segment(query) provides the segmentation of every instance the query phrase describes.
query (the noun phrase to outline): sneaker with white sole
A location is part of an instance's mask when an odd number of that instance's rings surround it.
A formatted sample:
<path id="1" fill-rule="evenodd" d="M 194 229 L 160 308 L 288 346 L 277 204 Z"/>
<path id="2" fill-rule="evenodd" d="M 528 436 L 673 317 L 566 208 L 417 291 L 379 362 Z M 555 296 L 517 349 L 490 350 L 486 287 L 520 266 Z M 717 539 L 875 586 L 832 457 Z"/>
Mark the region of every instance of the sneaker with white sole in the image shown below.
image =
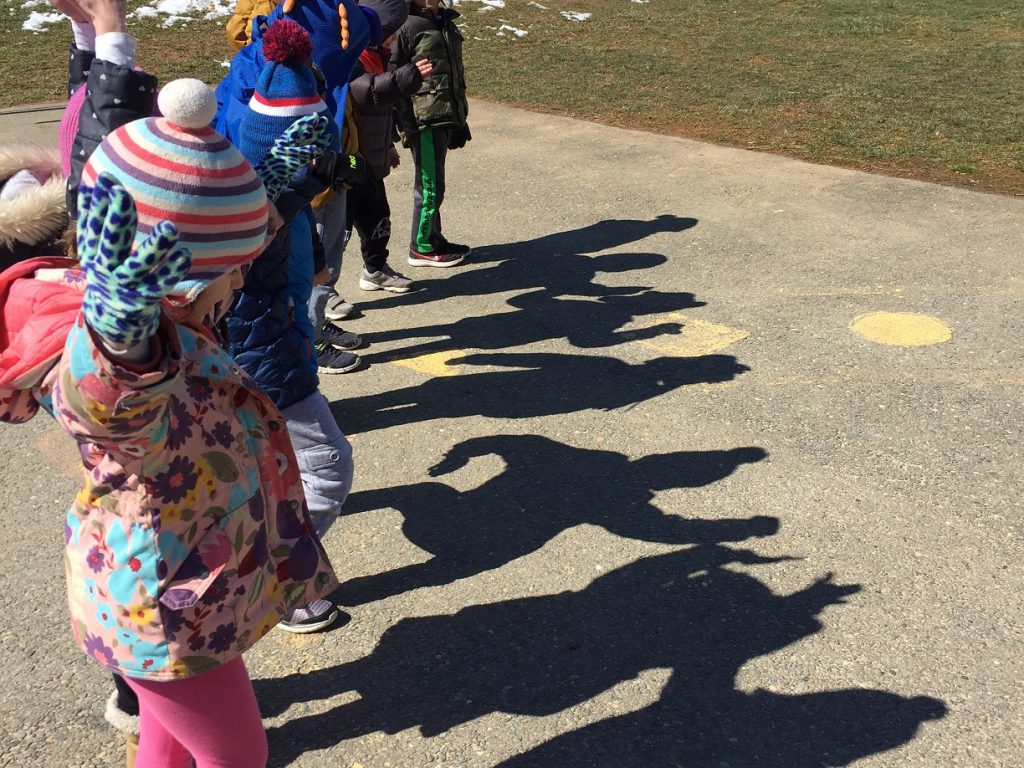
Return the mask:
<path id="1" fill-rule="evenodd" d="M 361 358 L 352 352 L 338 349 L 324 342 L 318 342 L 316 346 L 317 358 L 317 371 L 321 374 L 340 374 L 349 372 L 358 368 L 361 364 Z"/>
<path id="2" fill-rule="evenodd" d="M 435 245 L 435 251 L 460 256 L 464 258 L 468 256 L 472 253 L 472 248 L 467 245 L 455 243 L 442 239 L 439 243 Z"/>
<path id="3" fill-rule="evenodd" d="M 328 300 L 325 309 L 325 317 L 330 320 L 340 320 L 350 315 L 354 310 L 354 306 L 339 295 L 334 293 Z"/>
<path id="4" fill-rule="evenodd" d="M 367 291 L 382 290 L 398 293 L 404 293 L 410 290 L 412 281 L 384 264 L 380 271 L 370 272 L 364 268 L 359 281 L 359 288 Z"/>
<path id="5" fill-rule="evenodd" d="M 280 629 L 297 634 L 306 634 L 316 632 L 326 628 L 332 624 L 338 618 L 338 611 L 328 600 L 318 599 L 305 606 L 293 610 L 277 625 Z"/>
<path id="6" fill-rule="evenodd" d="M 362 346 L 362 341 L 361 337 L 354 333 L 345 331 L 332 323 L 328 322 L 323 327 L 321 334 L 321 340 L 337 349 L 346 350 L 353 350 Z"/>
<path id="7" fill-rule="evenodd" d="M 445 253 L 437 251 L 429 253 L 420 252 L 414 249 L 410 249 L 407 263 L 413 266 L 422 267 L 431 267 L 446 268 L 455 266 L 462 262 L 465 257 L 461 255 Z"/>

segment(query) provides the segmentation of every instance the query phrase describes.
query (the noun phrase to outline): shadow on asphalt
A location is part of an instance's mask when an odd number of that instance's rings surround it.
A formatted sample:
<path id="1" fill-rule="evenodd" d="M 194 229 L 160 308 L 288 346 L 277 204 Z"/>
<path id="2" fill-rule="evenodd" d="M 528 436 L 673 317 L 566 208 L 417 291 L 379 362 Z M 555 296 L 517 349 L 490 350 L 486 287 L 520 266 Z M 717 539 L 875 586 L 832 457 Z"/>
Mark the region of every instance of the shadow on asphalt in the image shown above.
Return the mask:
<path id="1" fill-rule="evenodd" d="M 666 513 L 652 503 L 659 490 L 705 486 L 768 456 L 762 448 L 666 453 L 632 459 L 615 451 L 572 447 L 540 435 L 492 435 L 457 443 L 429 473 L 436 478 L 455 472 L 476 457 L 498 455 L 507 465 L 500 475 L 465 493 L 436 480 L 351 495 L 346 514 L 391 507 L 403 514 L 405 536 L 433 556 L 427 562 L 349 581 L 334 596 L 347 605 L 363 604 L 421 587 L 442 585 L 494 569 L 537 550 L 561 532 L 587 522 L 624 537 L 685 547 L 672 553 L 647 557 L 602 575 L 582 590 L 467 607 L 453 614 L 403 619 L 384 632 L 373 652 L 360 660 L 302 674 L 253 681 L 265 716 L 281 715 L 292 703 L 355 693 L 358 699 L 316 714 L 293 718 L 269 731 L 272 766 L 286 766 L 303 754 L 376 732 L 394 734 L 413 727 L 429 738 L 491 713 L 543 716 L 564 712 L 652 669 L 669 669 L 670 677 L 653 704 L 570 730 L 507 760 L 494 768 L 746 767 L 803 768 L 844 765 L 911 741 L 923 721 L 943 717 L 947 707 L 936 699 L 859 688 L 799 694 L 738 690 L 735 677 L 746 663 L 813 635 L 823 627 L 818 615 L 861 589 L 825 576 L 792 594 L 776 594 L 753 573 L 784 562 L 727 544 L 776 533 L 776 518 L 694 519 Z M 650 268 L 667 260 L 656 254 L 585 255 L 666 231 L 684 231 L 697 221 L 664 215 L 650 221 L 611 221 L 535 240 L 480 249 L 473 260 L 491 265 L 446 276 L 424 292 L 367 303 L 369 310 L 460 295 L 522 291 L 507 302 L 517 311 L 375 336 L 374 341 L 448 335 L 452 339 L 400 350 L 397 356 L 471 347 L 494 350 L 560 337 L 581 348 L 602 348 L 639 337 L 619 329 L 638 316 L 700 306 L 691 293 L 661 293 L 647 286 L 609 288 L 594 282 L 598 274 Z M 571 413 L 588 409 L 623 410 L 686 385 L 729 381 L 749 369 L 732 356 L 662 357 L 635 364 L 608 356 L 485 352 L 450 360 L 449 364 L 490 368 L 332 404 L 347 432 L 354 433 L 436 419 L 472 416 L 518 419 Z M 640 331 L 640 338 L 679 331 L 671 323 Z M 544 260 L 558 254 L 557 270 Z"/>
<path id="2" fill-rule="evenodd" d="M 599 348 L 681 332 L 683 325 L 678 322 L 664 322 L 629 330 L 620 330 L 623 326 L 639 317 L 705 306 L 705 302 L 696 300 L 692 293 L 666 293 L 645 289 L 633 295 L 613 295 L 592 299 L 568 299 L 553 297 L 546 290 L 534 291 L 513 297 L 507 303 L 518 311 L 492 313 L 481 316 L 464 317 L 450 323 L 399 329 L 363 335 L 370 344 L 407 339 L 442 337 L 435 340 L 381 353 L 362 354 L 364 359 L 372 363 L 413 357 L 445 351 L 470 348 L 487 350 L 511 348 L 564 337 L 574 347 L 582 349 Z"/>
<path id="3" fill-rule="evenodd" d="M 758 765 L 797 768 L 847 765 L 860 758 L 899 746 L 912 738 L 921 722 L 945 715 L 943 702 L 927 697 L 908 698 L 884 691 L 857 689 L 790 695 L 760 689 L 747 693 L 736 688 L 736 674 L 747 661 L 778 650 L 820 630 L 819 612 L 859 590 L 859 586 L 836 584 L 829 575 L 790 595 L 780 595 L 738 567 L 777 563 L 746 550 L 705 543 L 689 549 L 643 559 L 601 576 L 584 590 L 469 607 L 453 615 L 404 619 L 386 631 L 372 654 L 349 664 L 254 683 L 265 715 L 277 714 L 295 700 L 324 699 L 343 692 L 357 692 L 359 699 L 319 714 L 297 718 L 268 731 L 274 766 L 287 765 L 303 753 L 378 731 L 393 734 L 415 726 L 428 738 L 492 712 L 537 716 L 551 715 L 580 704 L 649 669 L 671 668 L 671 677 L 655 704 L 571 731 L 500 764 L 502 768 L 526 766 L 686 766 L 692 768 Z M 749 536 L 760 532 L 752 522 Z"/>
<path id="4" fill-rule="evenodd" d="M 451 365 L 483 366 L 507 369 L 429 378 L 418 385 L 332 402 L 332 410 L 347 434 L 365 433 L 372 430 L 439 419 L 479 416 L 507 419 L 520 419 L 571 413 L 588 409 L 613 410 L 629 407 L 687 385 L 730 381 L 749 369 L 727 354 L 680 358 L 664 356 L 633 365 L 616 358 L 552 353 L 488 354 L 470 354 L 447 362 Z"/>
<path id="5" fill-rule="evenodd" d="M 655 491 L 704 486 L 729 475 L 741 464 L 760 461 L 768 455 L 761 448 L 747 447 L 724 451 L 681 452 L 648 456 L 632 461 L 621 453 L 572 447 L 539 435 L 496 435 L 467 440 L 453 447 L 429 473 L 435 477 L 455 472 L 476 457 L 496 455 L 505 461 L 506 470 L 477 488 L 463 493 L 441 482 L 426 482 L 352 494 L 344 507 L 346 515 L 390 507 L 404 515 L 403 533 L 412 543 L 434 556 L 428 561 L 347 582 L 332 596 L 343 605 L 363 604 L 422 587 L 442 585 L 494 569 L 537 550 L 560 533 L 581 524 L 594 524 L 622 537 L 676 545 L 730 541 L 775 534 L 779 522 L 772 517 L 714 520 L 691 519 L 664 513 L 652 503 Z"/>
<path id="6" fill-rule="evenodd" d="M 654 234 L 685 231 L 698 225 L 696 219 L 671 215 L 662 215 L 649 220 L 607 220 L 576 229 L 519 242 L 476 247 L 469 258 L 468 269 L 444 270 L 446 274 L 431 279 L 432 269 L 419 269 L 408 273 L 415 280 L 416 292 L 359 302 L 365 313 L 396 306 L 410 306 L 466 295 L 475 296 L 540 289 L 546 297 L 627 295 L 645 290 L 651 286 L 609 287 L 593 282 L 599 274 L 649 269 L 668 262 L 666 255 L 650 253 L 622 253 L 587 255 L 628 244 Z"/>

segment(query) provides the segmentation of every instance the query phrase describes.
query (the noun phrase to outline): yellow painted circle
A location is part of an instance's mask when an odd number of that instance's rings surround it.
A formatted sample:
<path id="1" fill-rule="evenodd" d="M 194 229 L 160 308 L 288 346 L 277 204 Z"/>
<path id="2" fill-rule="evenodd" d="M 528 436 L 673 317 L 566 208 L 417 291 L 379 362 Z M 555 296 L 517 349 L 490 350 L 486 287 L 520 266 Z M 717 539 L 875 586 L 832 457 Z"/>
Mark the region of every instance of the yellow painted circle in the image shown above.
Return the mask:
<path id="1" fill-rule="evenodd" d="M 873 342 L 890 345 L 909 347 L 930 345 L 948 342 L 952 337 L 952 330 L 947 324 L 931 316 L 913 313 L 885 312 L 875 312 L 857 317 L 850 327 L 852 331 Z"/>

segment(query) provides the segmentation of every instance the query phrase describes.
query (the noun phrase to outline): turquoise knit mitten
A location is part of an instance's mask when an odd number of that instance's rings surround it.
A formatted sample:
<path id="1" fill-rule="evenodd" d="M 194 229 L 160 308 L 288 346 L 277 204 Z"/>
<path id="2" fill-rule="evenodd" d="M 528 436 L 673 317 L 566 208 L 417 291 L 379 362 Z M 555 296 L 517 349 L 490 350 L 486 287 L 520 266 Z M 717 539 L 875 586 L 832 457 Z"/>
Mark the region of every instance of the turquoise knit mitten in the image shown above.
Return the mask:
<path id="1" fill-rule="evenodd" d="M 294 173 L 322 154 L 329 146 L 329 119 L 323 114 L 305 115 L 298 119 L 277 138 L 255 170 L 263 181 L 268 197 L 272 201 L 276 201 L 291 179 Z"/>
<path id="2" fill-rule="evenodd" d="M 88 279 L 82 306 L 86 322 L 103 339 L 111 344 L 129 347 L 146 340 L 156 333 L 160 321 L 161 301 L 177 283 L 185 278 L 191 265 L 191 255 L 187 248 L 178 245 L 178 232 L 174 225 L 166 221 L 159 222 L 148 236 L 132 251 L 138 219 L 135 204 L 126 190 L 109 175 L 101 174 L 92 188 L 83 185 L 79 188 L 77 234 L 78 259 Z"/>

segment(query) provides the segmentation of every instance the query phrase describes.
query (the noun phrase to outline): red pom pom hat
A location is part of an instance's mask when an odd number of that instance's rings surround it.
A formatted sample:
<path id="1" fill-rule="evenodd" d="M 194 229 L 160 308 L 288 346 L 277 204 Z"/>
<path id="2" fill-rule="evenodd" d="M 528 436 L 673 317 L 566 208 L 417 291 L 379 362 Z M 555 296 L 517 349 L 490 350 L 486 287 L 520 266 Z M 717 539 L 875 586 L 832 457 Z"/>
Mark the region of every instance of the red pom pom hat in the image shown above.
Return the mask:
<path id="1" fill-rule="evenodd" d="M 308 32 L 293 20 L 281 19 L 272 23 L 262 35 L 262 50 L 266 63 L 256 82 L 255 89 L 249 103 L 249 110 L 239 125 L 238 147 L 249 162 L 256 167 L 277 138 L 299 117 L 320 113 L 327 114 L 327 108 L 318 91 L 317 82 L 309 63 L 312 52 L 312 43 Z"/>

